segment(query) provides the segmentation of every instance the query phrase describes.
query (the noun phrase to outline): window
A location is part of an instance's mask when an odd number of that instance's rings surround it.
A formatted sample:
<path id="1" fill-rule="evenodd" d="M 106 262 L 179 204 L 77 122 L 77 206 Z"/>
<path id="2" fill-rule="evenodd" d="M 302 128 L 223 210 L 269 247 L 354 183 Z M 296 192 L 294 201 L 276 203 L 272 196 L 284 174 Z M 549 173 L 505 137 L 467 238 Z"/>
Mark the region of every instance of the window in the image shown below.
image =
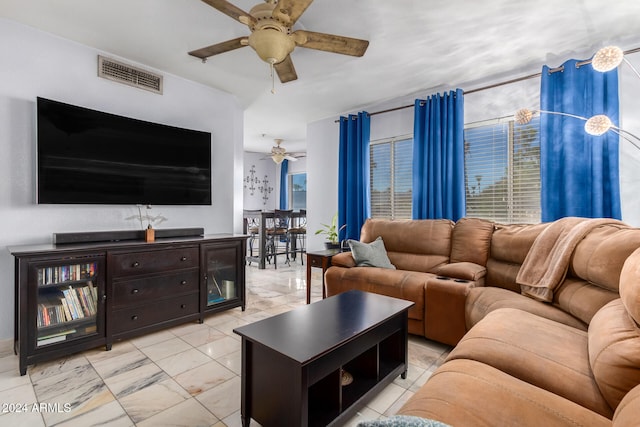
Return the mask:
<path id="1" fill-rule="evenodd" d="M 371 217 L 392 219 L 405 218 L 412 218 L 412 174 L 413 140 L 411 136 L 376 141 L 372 141 L 370 145 L 370 175 L 371 197 Z"/>
<path id="2" fill-rule="evenodd" d="M 527 125 L 517 125 L 512 118 L 471 124 L 465 127 L 465 173 L 466 195 L 466 216 L 482 218 L 504 223 L 536 223 L 540 221 L 540 161 L 539 118 L 535 118 Z"/>
<path id="3" fill-rule="evenodd" d="M 300 173 L 296 174 L 289 174 L 289 199 L 290 209 L 298 210 L 299 209 L 306 209 L 306 202 L 307 180 L 306 173 Z"/>

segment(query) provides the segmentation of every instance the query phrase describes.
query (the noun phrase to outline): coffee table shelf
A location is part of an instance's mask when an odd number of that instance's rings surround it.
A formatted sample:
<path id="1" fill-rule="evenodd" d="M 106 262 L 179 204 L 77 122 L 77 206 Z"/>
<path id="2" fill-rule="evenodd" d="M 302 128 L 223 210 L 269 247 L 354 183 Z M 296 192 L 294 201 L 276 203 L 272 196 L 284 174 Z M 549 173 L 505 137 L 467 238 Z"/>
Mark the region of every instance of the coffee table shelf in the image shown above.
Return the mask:
<path id="1" fill-rule="evenodd" d="M 357 291 L 349 291 L 268 319 L 238 328 L 233 331 L 242 336 L 242 399 L 241 408 L 243 425 L 248 426 L 252 418 L 264 426 L 315 426 L 336 425 L 344 422 L 399 375 L 406 377 L 407 363 L 407 313 L 413 302 Z M 342 369 L 352 375 L 353 383 L 342 386 Z"/>

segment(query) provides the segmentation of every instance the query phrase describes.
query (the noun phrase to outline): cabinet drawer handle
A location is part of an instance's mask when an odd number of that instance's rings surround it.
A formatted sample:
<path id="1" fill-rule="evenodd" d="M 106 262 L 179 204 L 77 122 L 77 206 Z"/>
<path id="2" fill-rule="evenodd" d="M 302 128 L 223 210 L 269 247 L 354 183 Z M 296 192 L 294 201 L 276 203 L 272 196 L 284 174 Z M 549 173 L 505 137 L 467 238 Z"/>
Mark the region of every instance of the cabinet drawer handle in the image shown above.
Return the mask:
<path id="1" fill-rule="evenodd" d="M 181 307 L 183 309 L 187 308 L 186 307 L 186 304 L 181 304 L 180 308 Z"/>
<path id="2" fill-rule="evenodd" d="M 140 263 L 136 261 L 136 263 L 135 261 L 132 265 L 133 268 L 136 268 L 140 266 Z"/>
<path id="3" fill-rule="evenodd" d="M 133 294 L 137 294 L 139 291 L 138 289 L 134 289 L 130 292 Z"/>
<path id="4" fill-rule="evenodd" d="M 180 260 L 184 262 L 185 260 L 186 262 L 187 258 L 186 256 L 182 256 Z"/>
<path id="5" fill-rule="evenodd" d="M 132 317 L 131 315 L 131 320 L 135 321 L 138 320 L 138 316 L 137 315 L 133 315 Z"/>
<path id="6" fill-rule="evenodd" d="M 187 283 L 187 281 L 186 280 L 182 280 L 180 283 L 180 285 L 186 285 Z"/>

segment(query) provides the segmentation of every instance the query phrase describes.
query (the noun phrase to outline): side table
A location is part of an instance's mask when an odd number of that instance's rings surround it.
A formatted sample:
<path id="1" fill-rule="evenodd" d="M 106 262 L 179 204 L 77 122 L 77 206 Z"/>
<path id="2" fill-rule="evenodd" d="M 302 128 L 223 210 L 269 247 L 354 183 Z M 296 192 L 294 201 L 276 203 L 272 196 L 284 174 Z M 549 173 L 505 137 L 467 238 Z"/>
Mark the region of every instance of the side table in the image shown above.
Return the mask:
<path id="1" fill-rule="evenodd" d="M 322 293 L 323 299 L 326 298 L 326 294 L 324 278 L 324 273 L 331 265 L 331 257 L 344 251 L 341 249 L 329 249 L 325 250 L 312 252 L 307 252 L 307 264 L 306 293 L 307 291 L 306 300 L 307 304 L 310 304 L 311 294 L 311 267 L 322 268 Z"/>

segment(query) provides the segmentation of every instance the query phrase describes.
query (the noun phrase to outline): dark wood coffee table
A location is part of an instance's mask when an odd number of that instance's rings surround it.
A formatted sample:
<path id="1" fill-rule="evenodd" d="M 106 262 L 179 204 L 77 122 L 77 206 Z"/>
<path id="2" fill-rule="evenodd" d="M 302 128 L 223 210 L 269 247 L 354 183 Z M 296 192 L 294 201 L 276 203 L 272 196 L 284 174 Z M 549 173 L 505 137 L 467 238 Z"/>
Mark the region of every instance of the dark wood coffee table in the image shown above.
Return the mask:
<path id="1" fill-rule="evenodd" d="M 242 337 L 241 413 L 243 426 L 248 426 L 252 418 L 264 426 L 321 426 L 338 424 L 347 420 L 371 398 L 399 375 L 405 378 L 407 369 L 408 309 L 414 304 L 409 301 L 353 290 L 233 330 Z M 342 369 L 352 375 L 353 383 L 342 386 Z"/>

